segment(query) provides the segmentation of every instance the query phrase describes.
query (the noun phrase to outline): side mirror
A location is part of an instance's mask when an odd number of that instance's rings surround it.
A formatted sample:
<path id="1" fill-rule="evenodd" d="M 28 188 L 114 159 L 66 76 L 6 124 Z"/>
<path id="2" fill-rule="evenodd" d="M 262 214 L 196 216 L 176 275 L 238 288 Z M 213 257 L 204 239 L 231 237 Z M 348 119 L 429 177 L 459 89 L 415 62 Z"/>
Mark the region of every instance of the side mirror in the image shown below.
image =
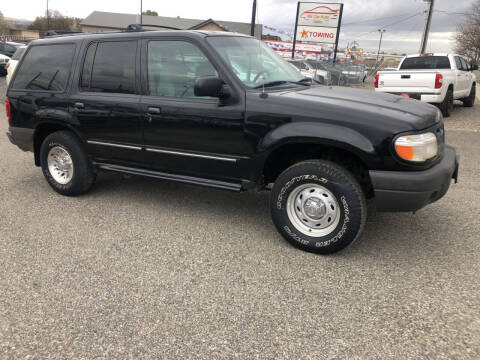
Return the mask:
<path id="1" fill-rule="evenodd" d="M 471 65 L 470 67 L 470 71 L 475 71 L 479 69 L 478 65 L 474 64 L 476 65 Z"/>
<path id="2" fill-rule="evenodd" d="M 219 78 L 215 76 L 207 76 L 203 77 L 200 77 L 195 80 L 194 88 L 194 92 L 195 96 L 206 97 L 204 96 L 211 97 L 225 98 L 228 92 L 224 91 L 224 82 Z"/>

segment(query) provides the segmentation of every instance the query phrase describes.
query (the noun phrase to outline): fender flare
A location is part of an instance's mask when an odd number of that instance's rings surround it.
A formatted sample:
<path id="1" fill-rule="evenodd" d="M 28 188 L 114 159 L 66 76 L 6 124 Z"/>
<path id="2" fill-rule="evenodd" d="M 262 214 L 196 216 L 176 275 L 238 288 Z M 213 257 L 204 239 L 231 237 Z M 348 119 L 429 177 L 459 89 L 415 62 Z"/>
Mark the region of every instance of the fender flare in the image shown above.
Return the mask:
<path id="1" fill-rule="evenodd" d="M 266 134 L 263 140 L 259 145 L 258 152 L 264 153 L 266 158 L 272 152 L 281 146 L 288 144 L 299 143 L 309 143 L 340 148 L 353 153 L 366 162 L 366 157 L 375 156 L 375 151 L 374 146 L 371 141 L 357 131 L 347 127 L 331 124 L 311 122 L 302 122 L 300 123 L 289 123 L 277 128 Z"/>

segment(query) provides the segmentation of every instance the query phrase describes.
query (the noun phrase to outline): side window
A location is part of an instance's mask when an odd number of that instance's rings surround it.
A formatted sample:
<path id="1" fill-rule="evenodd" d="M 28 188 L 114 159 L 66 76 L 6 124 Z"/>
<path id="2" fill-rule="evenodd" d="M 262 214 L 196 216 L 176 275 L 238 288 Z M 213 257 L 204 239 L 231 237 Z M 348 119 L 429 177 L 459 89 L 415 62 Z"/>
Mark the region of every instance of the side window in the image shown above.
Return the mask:
<path id="1" fill-rule="evenodd" d="M 462 70 L 462 64 L 460 58 L 461 57 L 455 56 L 455 59 L 456 67 L 458 70 Z"/>
<path id="2" fill-rule="evenodd" d="M 467 63 L 464 58 L 460 58 L 460 59 L 462 63 L 462 67 L 464 71 L 468 71 L 469 69 L 469 67 Z"/>
<path id="3" fill-rule="evenodd" d="M 83 90 L 95 92 L 120 93 L 131 94 L 135 94 L 135 64 L 137 41 L 113 41 L 111 42 L 102 42 L 91 44 L 87 51 L 81 77 L 80 85 Z"/>
<path id="4" fill-rule="evenodd" d="M 0 51 L 5 51 L 5 43 L 0 41 Z"/>
<path id="5" fill-rule="evenodd" d="M 31 47 L 27 53 L 20 67 L 16 72 L 17 74 L 11 88 L 18 89 L 46 90 L 49 91 L 62 91 L 65 89 L 70 72 L 72 62 L 75 51 L 75 44 L 57 44 L 55 45 L 41 45 Z"/>
<path id="6" fill-rule="evenodd" d="M 197 46 L 185 41 L 150 41 L 148 44 L 147 66 L 148 70 L 148 93 L 152 96 L 163 96 L 183 98 L 195 98 L 194 91 L 194 85 L 195 81 L 198 77 L 209 76 L 218 76 L 217 72 L 210 62 Z"/>

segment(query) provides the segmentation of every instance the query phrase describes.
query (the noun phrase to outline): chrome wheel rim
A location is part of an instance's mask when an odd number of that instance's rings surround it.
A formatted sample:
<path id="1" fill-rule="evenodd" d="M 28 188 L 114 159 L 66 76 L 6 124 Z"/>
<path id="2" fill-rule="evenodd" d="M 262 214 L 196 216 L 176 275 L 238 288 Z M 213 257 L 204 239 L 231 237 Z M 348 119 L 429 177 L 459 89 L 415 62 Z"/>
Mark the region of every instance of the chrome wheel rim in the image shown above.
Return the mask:
<path id="1" fill-rule="evenodd" d="M 337 226 L 340 220 L 340 208 L 336 197 L 326 188 L 318 184 L 303 184 L 294 189 L 288 197 L 286 209 L 289 220 L 298 231 L 308 236 L 315 237 L 321 237 L 332 233 Z"/>
<path id="2" fill-rule="evenodd" d="M 48 169 L 50 174 L 54 180 L 60 184 L 66 184 L 72 180 L 73 176 L 74 170 L 72 158 L 67 150 L 60 146 L 56 146 L 51 148 L 49 152 L 47 157 Z"/>

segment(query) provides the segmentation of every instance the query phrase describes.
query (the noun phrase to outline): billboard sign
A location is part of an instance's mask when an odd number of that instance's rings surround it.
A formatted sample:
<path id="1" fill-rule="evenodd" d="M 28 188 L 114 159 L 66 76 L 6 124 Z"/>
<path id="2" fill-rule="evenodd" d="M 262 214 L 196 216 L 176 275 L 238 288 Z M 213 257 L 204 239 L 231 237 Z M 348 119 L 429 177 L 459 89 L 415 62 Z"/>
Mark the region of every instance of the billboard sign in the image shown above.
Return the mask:
<path id="1" fill-rule="evenodd" d="M 299 26 L 298 25 L 296 37 L 297 41 L 306 42 L 316 42 L 330 44 L 335 44 L 337 37 L 337 28 L 323 27 Z"/>
<path id="2" fill-rule="evenodd" d="M 298 25 L 313 26 L 338 27 L 338 24 L 340 16 L 341 4 L 329 4 L 307 3 L 300 3 L 299 10 Z"/>
<path id="3" fill-rule="evenodd" d="M 335 59 L 337 53 L 339 36 L 343 10 L 343 4 L 339 3 L 326 3 L 304 2 L 298 2 L 293 46 L 292 59 L 295 55 L 296 42 L 322 43 L 327 44 L 334 44 L 335 48 Z"/>

